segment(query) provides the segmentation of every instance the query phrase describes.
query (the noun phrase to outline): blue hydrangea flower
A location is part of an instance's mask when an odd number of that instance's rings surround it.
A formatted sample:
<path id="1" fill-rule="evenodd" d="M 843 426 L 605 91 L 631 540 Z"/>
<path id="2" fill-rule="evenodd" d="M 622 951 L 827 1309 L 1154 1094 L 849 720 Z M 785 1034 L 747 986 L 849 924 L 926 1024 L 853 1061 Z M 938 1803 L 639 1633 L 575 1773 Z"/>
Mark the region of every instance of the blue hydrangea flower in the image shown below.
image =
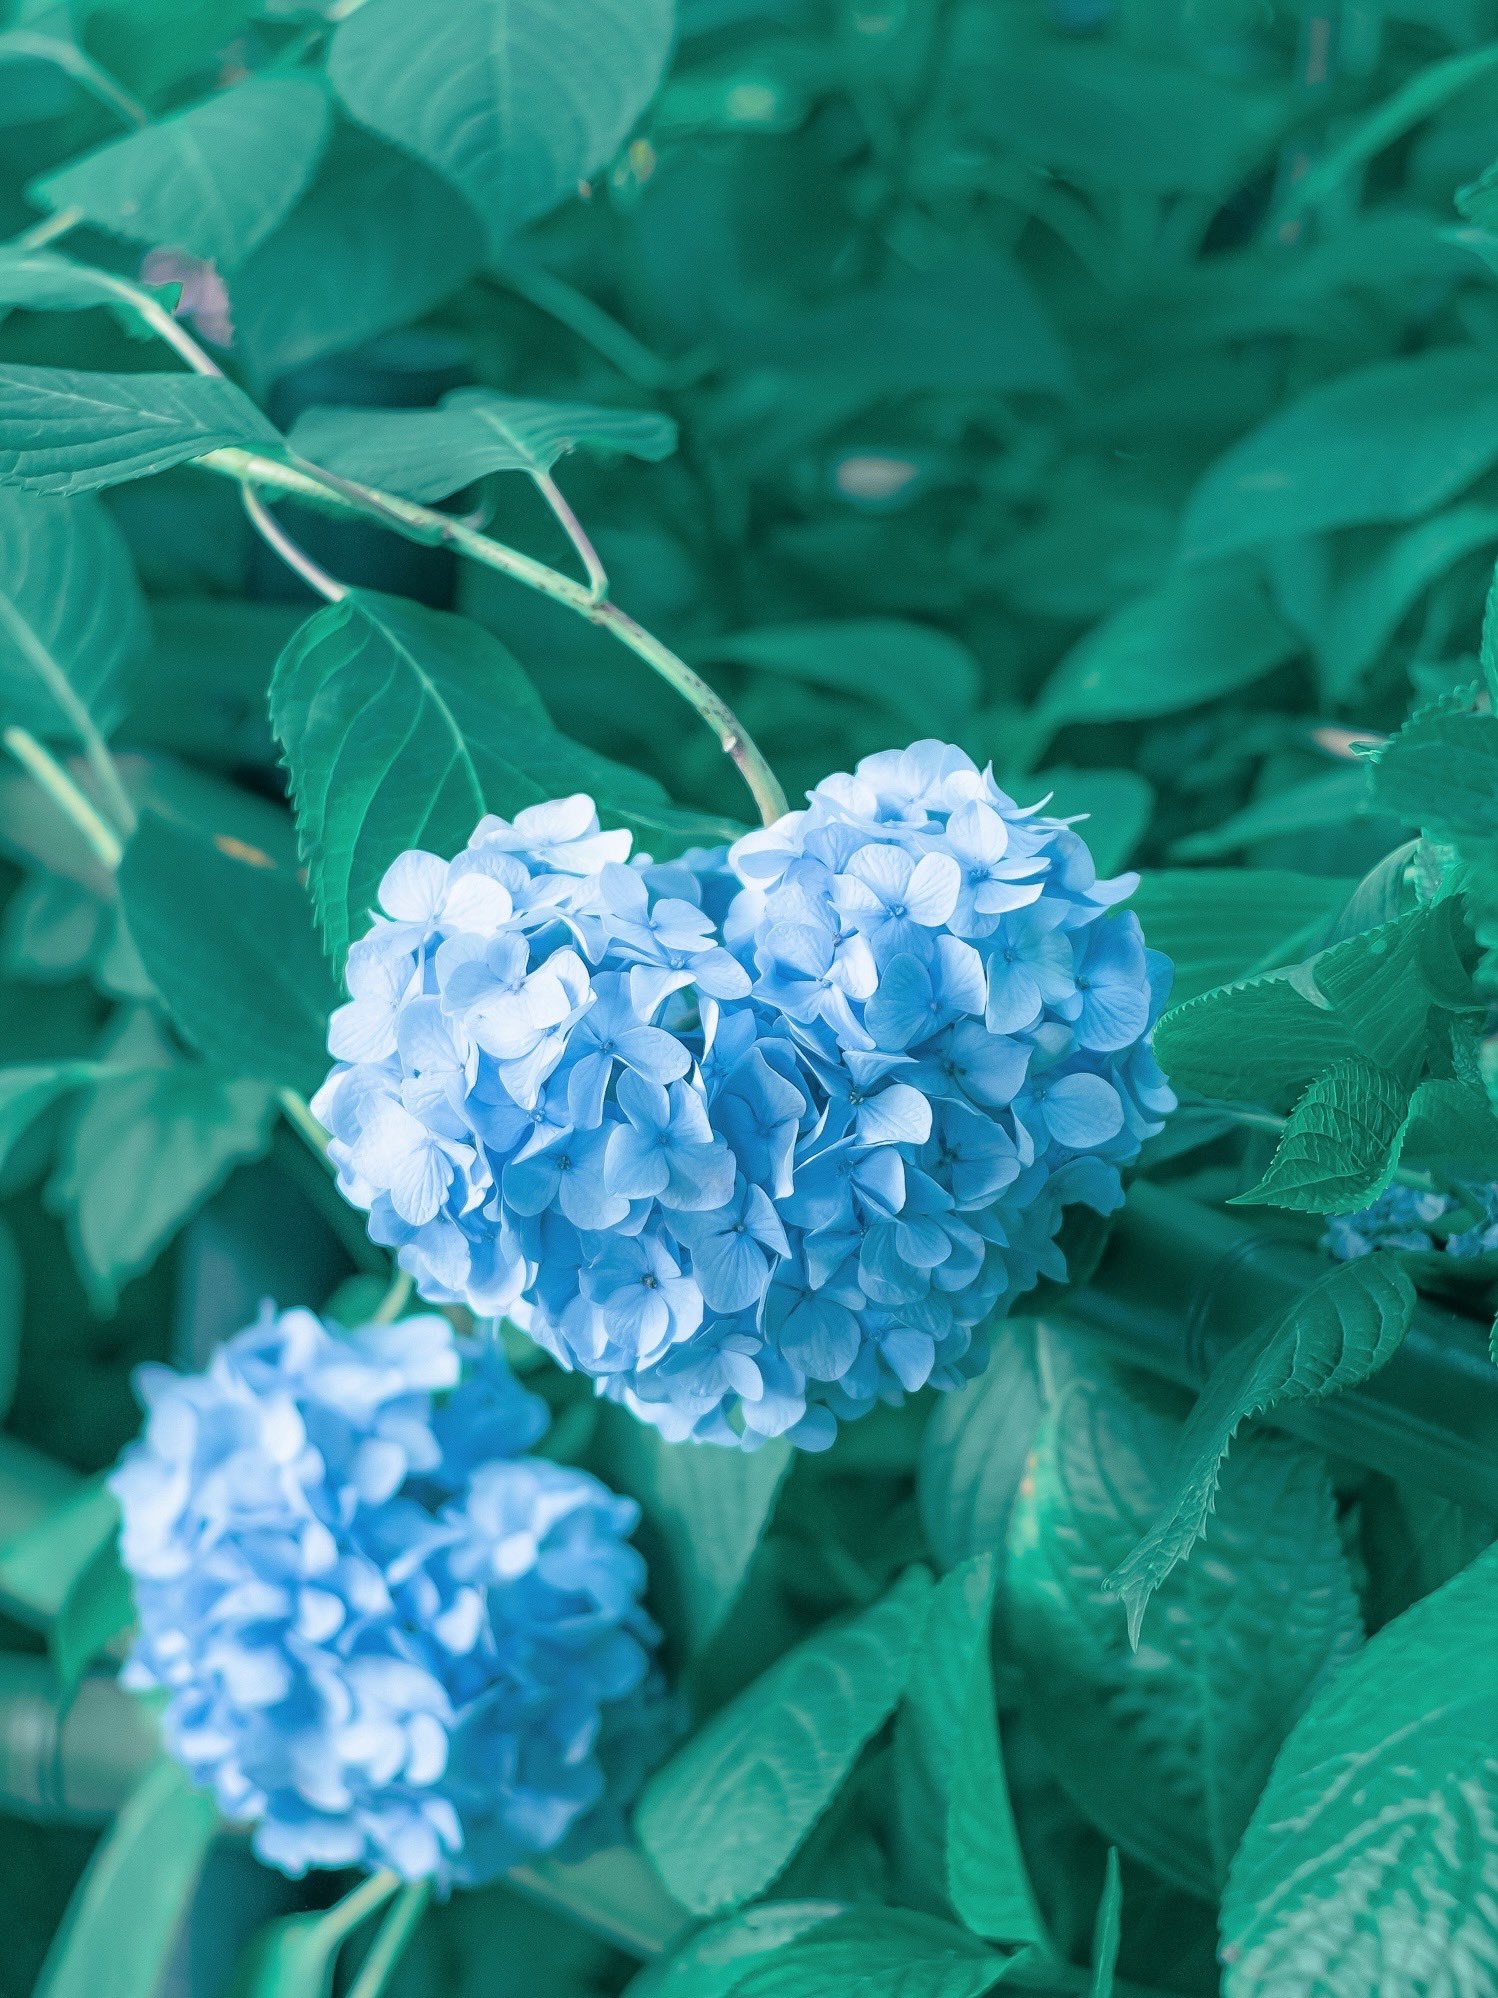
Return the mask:
<path id="1" fill-rule="evenodd" d="M 343 1188 L 430 1298 L 511 1315 L 557 1358 L 672 1436 L 751 1444 L 773 1434 L 823 1448 L 843 1420 L 925 1385 L 956 1386 L 984 1364 L 983 1324 L 1041 1276 L 1065 1273 L 1053 1243 L 1065 1203 L 1117 1204 L 1120 1172 L 1174 1104 L 1147 1044 L 1168 992 L 1169 965 L 1144 945 L 1134 917 L 1112 912 L 1133 879 L 1099 883 L 1082 839 L 1065 822 L 1019 808 L 959 749 L 923 742 L 818 785 L 807 808 L 721 851 L 655 868 L 577 798 L 482 823 L 456 860 L 409 853 L 387 875 L 374 928 L 350 955 L 350 1003 L 334 1017 L 330 1046 L 339 1063 L 316 1100 Z"/>
<path id="2" fill-rule="evenodd" d="M 148 1366 L 137 1377 L 148 1425 L 110 1480 L 122 1510 L 121 1550 L 134 1585 L 140 1627 L 125 1683 L 165 1694 L 164 1743 L 230 1819 L 252 1824 L 258 1856 L 294 1876 L 313 1866 L 391 1867 L 407 1879 L 480 1882 L 539 1852 L 582 1850 L 610 1835 L 621 1796 L 619 1763 L 639 1763 L 639 1737 L 660 1715 L 650 1657 L 657 1633 L 640 1607 L 645 1567 L 628 1540 L 638 1509 L 580 1471 L 525 1455 L 547 1426 L 544 1404 L 520 1387 L 495 1349 L 475 1354 L 460 1385 L 460 1352 L 446 1319 L 425 1315 L 344 1334 L 305 1310 L 266 1311 L 227 1343 L 199 1376 Z"/>
<path id="3" fill-rule="evenodd" d="M 1498 1183 L 1463 1188 L 1464 1201 L 1448 1193 L 1395 1184 L 1365 1207 L 1349 1215 L 1330 1217 L 1321 1245 L 1337 1260 L 1353 1260 L 1378 1250 L 1392 1249 L 1415 1253 L 1443 1253 L 1458 1260 L 1498 1251 Z M 1443 1228 L 1442 1224 L 1460 1216 L 1464 1204 L 1476 1216 L 1469 1227 Z"/>

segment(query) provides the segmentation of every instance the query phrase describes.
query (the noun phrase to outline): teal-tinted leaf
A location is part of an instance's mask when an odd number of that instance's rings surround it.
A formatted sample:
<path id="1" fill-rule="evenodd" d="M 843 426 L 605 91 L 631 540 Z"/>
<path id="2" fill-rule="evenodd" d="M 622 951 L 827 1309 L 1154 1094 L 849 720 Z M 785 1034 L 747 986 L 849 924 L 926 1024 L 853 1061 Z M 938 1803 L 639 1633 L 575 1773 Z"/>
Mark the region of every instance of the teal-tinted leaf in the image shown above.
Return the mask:
<path id="1" fill-rule="evenodd" d="M 122 1566 L 116 1536 L 112 1530 L 69 1583 L 48 1639 L 62 1697 L 70 1698 L 89 1666 L 119 1634 L 128 1629 L 135 1613 L 130 1580 Z"/>
<path id="2" fill-rule="evenodd" d="M 1252 802 L 1217 827 L 1179 840 L 1172 851 L 1179 859 L 1204 860 L 1220 858 L 1235 851 L 1278 838 L 1286 838 L 1340 826 L 1370 812 L 1366 772 L 1359 768 L 1334 770 Z"/>
<path id="3" fill-rule="evenodd" d="M 469 277 L 483 256 L 482 230 L 468 205 L 444 180 L 407 154 L 356 131 L 338 129 L 311 188 L 283 224 L 234 271 L 231 296 L 235 353 L 256 382 L 267 382 L 322 356 L 343 351 L 425 314 Z"/>
<path id="4" fill-rule="evenodd" d="M 144 653 L 148 640 L 144 605 L 128 551 L 113 521 L 93 498 L 59 499 L 0 488 L 0 700 L 7 720 L 44 739 L 78 743 L 93 729 L 107 735 L 123 711 L 130 673 Z"/>
<path id="5" fill-rule="evenodd" d="M 981 1377 L 935 1402 L 924 1431 L 917 1473 L 917 1497 L 928 1546 L 945 1569 L 1002 1546 L 1010 1508 L 1047 1401 L 1043 1382 L 1067 1374 L 1066 1348 L 1049 1326 L 1015 1318 L 995 1327 L 991 1357 Z"/>
<path id="6" fill-rule="evenodd" d="M 657 88 L 669 51 L 674 20 L 670 0 L 450 0 L 439 15 L 415 12 L 401 0 L 368 0 L 337 28 L 328 58 L 329 77 L 354 117 L 438 169 L 467 197 L 497 244 L 558 204 L 611 159 Z"/>
<path id="7" fill-rule="evenodd" d="M 1193 707 L 1253 682 L 1297 652 L 1299 642 L 1274 612 L 1257 578 L 1244 568 L 1229 566 L 1199 572 L 1181 572 L 1090 630 L 1057 666 L 1040 694 L 1038 721 L 1053 730 L 1069 722 L 1139 719 Z"/>
<path id="8" fill-rule="evenodd" d="M 1407 823 L 1454 838 L 1498 836 L 1498 716 L 1433 709 L 1412 717 L 1381 751 L 1372 771 L 1373 797 L 1379 807 Z"/>
<path id="9" fill-rule="evenodd" d="M 8 1228 L 0 1223 L 0 1422 L 8 1415 L 14 1398 L 20 1350 L 25 1284 L 24 1270 L 14 1237 Z"/>
<path id="10" fill-rule="evenodd" d="M 1100 1902 L 1094 1934 L 1092 1976 L 1088 1998 L 1112 1998 L 1121 1936 L 1122 1888 L 1117 1848 L 1109 1848 L 1104 1889 Z"/>
<path id="11" fill-rule="evenodd" d="M 141 244 L 170 246 L 231 269 L 279 224 L 298 199 L 314 171 L 328 132 L 329 108 L 326 90 L 310 75 L 258 76 L 102 146 L 33 183 L 28 192 L 55 210 L 76 209 L 93 225 Z"/>
<path id="12" fill-rule="evenodd" d="M 107 906 L 82 886 L 59 876 L 30 876 L 16 889 L 0 919 L 0 965 L 15 977 L 41 983 L 63 983 L 82 974 L 105 939 L 109 928 Z"/>
<path id="13" fill-rule="evenodd" d="M 1322 1214 L 1350 1213 L 1365 1205 L 1389 1184 L 1397 1165 L 1397 1145 L 1410 1097 L 1394 1077 L 1367 1061 L 1357 1058 L 1338 1063 L 1316 1079 L 1294 1108 L 1268 1169 L 1253 1190 L 1235 1197 L 1236 1203 L 1272 1205 Z"/>
<path id="14" fill-rule="evenodd" d="M 757 1963 L 732 1989 L 735 1998 L 862 1998 L 982 1998 L 1004 1975 L 1007 1960 L 951 1924 L 899 1910 L 872 1907 L 849 1912 L 817 1926 Z"/>
<path id="15" fill-rule="evenodd" d="M 399 1910 L 401 1896 L 424 1891 L 418 1886 L 399 1887 L 388 1873 L 379 1881 L 368 1878 L 326 1909 L 284 1916 L 261 1926 L 236 1964 L 233 1988 L 234 1998 L 329 1998 L 341 1948 L 361 1925 L 395 1894 L 396 1900 L 384 1915 L 387 1921 Z M 360 1998 L 378 1998 L 381 1986 L 364 1991 Z"/>
<path id="16" fill-rule="evenodd" d="M 25 1531 L 0 1545 L 0 1602 L 20 1623 L 46 1630 L 59 1617 L 70 1592 L 101 1553 L 113 1543 L 118 1527 L 118 1506 L 100 1477 L 81 1484 L 70 1497 L 53 1507 Z"/>
<path id="17" fill-rule="evenodd" d="M 80 1060 L 22 1065 L 0 1071 L 0 1165 L 4 1164 L 11 1150 L 43 1113 L 70 1091 L 88 1080 L 97 1066 Z"/>
<path id="18" fill-rule="evenodd" d="M 1171 1009 L 1158 1024 L 1154 1042 L 1158 1059 L 1175 1084 L 1212 1098 L 1288 1108 L 1311 1081 L 1333 1063 L 1359 1053 L 1349 1029 L 1329 1007 L 1310 998 L 1281 971 L 1215 989 Z"/>
<path id="19" fill-rule="evenodd" d="M 108 281 L 101 282 L 101 275 L 47 249 L 20 249 L 11 244 L 0 249 L 0 308 L 23 307 L 35 310 L 80 310 L 109 304 Z"/>
<path id="20" fill-rule="evenodd" d="M 1182 527 L 1183 553 L 1196 562 L 1269 542 L 1365 522 L 1409 520 L 1456 496 L 1498 460 L 1498 383 L 1486 353 L 1445 348 L 1356 370 L 1312 391 L 1241 440 L 1211 467 L 1189 501 Z"/>
<path id="21" fill-rule="evenodd" d="M 1064 1392 L 1042 1430 L 1032 1470 L 1011 1522 L 1005 1593 L 1005 1646 L 1022 1674 L 1023 1711 L 1073 1802 L 1117 1848 L 1198 1897 L 1213 1899 L 1281 1740 L 1313 1691 L 1360 1642 L 1359 1616 L 1324 1459 L 1307 1444 L 1267 1433 L 1249 1436 L 1228 1461 L 1203 1556 L 1168 1577 L 1147 1643 L 1135 1651 L 1106 1579 L 1165 1496 L 1164 1474 L 1178 1426 L 1106 1383 L 1078 1381 Z"/>
<path id="22" fill-rule="evenodd" d="M 552 727 L 534 690 L 505 647 L 476 624 L 395 598 L 357 591 L 311 618 L 279 660 L 271 692 L 272 720 L 289 768 L 311 892 L 329 951 L 340 962 L 351 936 L 362 931 L 384 870 L 401 851 L 420 846 L 448 856 L 463 846 L 486 810 L 511 815 L 525 805 L 583 790 L 593 795 L 602 813 L 637 830 L 658 855 L 726 835 L 725 825 L 674 808 L 656 783 L 570 741 Z"/>
<path id="23" fill-rule="evenodd" d="M 642 1845 L 673 1894 L 697 1915 L 717 1914 L 761 1893 L 788 1862 L 847 1776 L 860 1749 L 891 1713 L 904 1686 L 930 1595 L 930 1579 L 919 1569 L 908 1571 L 880 1602 L 837 1628 L 818 1632 L 788 1653 L 711 1720 L 649 1782 L 635 1819 Z"/>
<path id="24" fill-rule="evenodd" d="M 182 1033 L 224 1075 L 250 1076 L 308 1092 L 327 1070 L 327 1021 L 340 997 L 316 938 L 310 902 L 296 877 L 260 851 L 224 834 L 213 839 L 148 812 L 128 844 L 117 878 L 128 931 L 149 976 Z"/>
<path id="25" fill-rule="evenodd" d="M 36 1998 L 155 1998 L 218 1824 L 212 1798 L 192 1788 L 176 1765 L 163 1759 L 151 1768 L 97 1848 L 75 1892 L 36 1986 Z"/>
<path id="26" fill-rule="evenodd" d="M 1127 1605 L 1131 1633 L 1136 1639 L 1149 1599 L 1203 1533 L 1217 1503 L 1223 1460 L 1243 1423 L 1293 1401 L 1321 1399 L 1361 1384 L 1387 1364 L 1404 1340 L 1416 1298 L 1405 1270 L 1385 1257 L 1373 1257 L 1336 1266 L 1270 1324 L 1236 1344 L 1215 1367 L 1192 1412 L 1163 1479 L 1164 1500 L 1146 1535 L 1109 1580 Z"/>
<path id="27" fill-rule="evenodd" d="M 1238 977 L 1279 964 L 1303 950 L 1312 934 L 1349 893 L 1352 883 L 1332 877 L 1299 874 L 1282 870 L 1192 869 L 1145 871 L 1130 904 L 1142 924 L 1148 943 L 1171 958 L 1175 968 L 1171 997 L 1177 1005 Z"/>
<path id="28" fill-rule="evenodd" d="M 1494 1785 L 1492 1744 L 1498 1733 L 1498 1653 L 1491 1640 L 1498 1609 L 1498 1552 L 1491 1549 L 1461 1574 L 1388 1625 L 1318 1695 L 1285 1745 L 1232 1866 L 1222 1909 L 1222 1952 L 1229 1998 L 1274 1991 L 1276 1998 L 1319 1998 L 1330 1992 L 1425 1994 L 1485 1991 L 1498 1975 L 1498 1847 L 1490 1833 Z"/>
<path id="29" fill-rule="evenodd" d="M 1017 391 L 1062 394 L 1072 381 L 1065 354 L 1027 279 L 1015 264 L 995 256 L 971 256 L 927 270 L 908 270 L 803 313 L 780 314 L 734 336 L 734 352 L 744 362 L 828 378 L 856 404 L 883 394 L 937 393 L 978 395 Z"/>
<path id="30" fill-rule="evenodd" d="M 445 396 L 438 409 L 374 411 L 315 407 L 299 418 L 289 440 L 298 455 L 354 481 L 425 502 L 441 499 L 490 474 L 514 470 L 536 476 L 548 473 L 560 458 L 581 446 L 653 461 L 666 457 L 676 446 L 676 425 L 668 418 L 650 411 L 516 400 L 482 389 L 462 389 Z"/>
<path id="31" fill-rule="evenodd" d="M 1332 601 L 1326 623 L 1316 642 L 1322 684 L 1329 698 L 1342 701 L 1355 692 L 1420 596 L 1453 566 L 1476 550 L 1498 542 L 1498 507 L 1469 504 L 1454 507 L 1407 530 L 1343 586 Z"/>
<path id="32" fill-rule="evenodd" d="M 227 446 L 280 449 L 280 435 L 243 392 L 225 378 L 187 374 L 105 374 L 13 365 L 0 367 L 0 482 L 52 494 L 78 493 L 145 476 Z"/>
<path id="33" fill-rule="evenodd" d="M 1298 212 L 1325 200 L 1354 172 L 1415 126 L 1489 76 L 1498 64 L 1497 43 L 1451 55 L 1426 65 L 1354 123 L 1348 132 L 1291 185 L 1287 206 Z M 1464 207 L 1462 197 L 1471 195 L 1473 190 L 1463 190 L 1457 201 L 1464 214 L 1473 213 L 1471 201 Z"/>
<path id="34" fill-rule="evenodd" d="M 713 640 L 707 658 L 857 696 L 879 705 L 917 732 L 956 731 L 972 710 L 979 687 L 978 665 L 966 647 L 943 631 L 891 618 L 769 626 Z"/>
<path id="35" fill-rule="evenodd" d="M 729 1998 L 758 1959 L 777 1952 L 808 1931 L 844 1912 L 837 1902 L 768 1901 L 696 1931 L 682 1948 L 643 1969 L 627 1988 L 626 1998 Z"/>
<path id="36" fill-rule="evenodd" d="M 262 1082 L 232 1079 L 192 1063 L 174 1061 L 146 1019 L 136 1016 L 117 1035 L 109 1051 L 118 1067 L 134 1064 L 138 1072 L 96 1078 L 70 1128 L 49 1194 L 66 1216 L 76 1262 L 97 1309 L 111 1309 L 121 1284 L 150 1264 L 180 1226 L 241 1161 L 260 1155 L 267 1145 L 276 1110 L 274 1091 Z"/>
<path id="37" fill-rule="evenodd" d="M 643 1423 L 631 1421 L 622 1441 L 616 1482 L 640 1503 L 648 1526 L 661 1542 L 661 1553 L 651 1562 L 652 1596 L 667 1627 L 680 1633 L 690 1653 L 702 1651 L 734 1605 L 767 1526 L 791 1459 L 790 1447 L 775 1439 L 753 1452 L 677 1448 Z"/>

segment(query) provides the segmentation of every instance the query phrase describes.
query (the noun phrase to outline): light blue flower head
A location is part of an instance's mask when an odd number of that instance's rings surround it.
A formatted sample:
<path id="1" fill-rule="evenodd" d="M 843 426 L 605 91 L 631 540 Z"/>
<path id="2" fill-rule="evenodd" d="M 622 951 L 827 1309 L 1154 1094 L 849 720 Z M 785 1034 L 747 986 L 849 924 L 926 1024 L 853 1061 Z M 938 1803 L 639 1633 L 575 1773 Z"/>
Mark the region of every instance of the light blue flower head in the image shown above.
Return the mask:
<path id="1" fill-rule="evenodd" d="M 1113 908 L 1133 882 L 1098 883 L 1084 843 L 1065 823 L 1018 809 L 959 749 L 926 742 L 819 785 L 807 808 L 721 852 L 658 868 L 628 856 L 628 835 L 602 833 L 586 798 L 484 822 L 456 861 L 407 854 L 386 876 L 377 926 L 350 956 L 351 1004 L 335 1015 L 330 1046 L 341 1061 L 316 1099 L 343 1187 L 428 1296 L 512 1315 L 565 1366 L 582 1370 L 669 1436 L 751 1444 L 775 1434 L 823 1448 L 844 1420 L 929 1383 L 949 1388 L 979 1371 L 986 1353 L 976 1328 L 1042 1274 L 1063 1273 L 1053 1242 L 1064 1203 L 1116 1204 L 1120 1171 L 1174 1102 L 1145 1044 L 1168 988 L 1168 967 Z"/>
<path id="2" fill-rule="evenodd" d="M 460 1386 L 460 1352 L 445 1318 L 425 1315 L 344 1334 L 306 1310 L 265 1311 L 260 1321 L 227 1341 L 198 1376 L 148 1366 L 137 1378 L 149 1421 L 110 1480 L 122 1510 L 121 1554 L 133 1581 L 140 1628 L 125 1683 L 165 1694 L 164 1743 L 230 1819 L 252 1824 L 258 1856 L 293 1876 L 316 1866 L 391 1868 L 407 1879 L 479 1882 L 538 1852 L 583 1850 L 611 1835 L 621 1794 L 610 1773 L 638 1759 L 639 1735 L 660 1712 L 650 1655 L 657 1635 L 640 1606 L 645 1567 L 628 1541 L 638 1510 L 580 1471 L 523 1454 L 546 1428 L 545 1410 L 490 1348 L 474 1355 Z"/>

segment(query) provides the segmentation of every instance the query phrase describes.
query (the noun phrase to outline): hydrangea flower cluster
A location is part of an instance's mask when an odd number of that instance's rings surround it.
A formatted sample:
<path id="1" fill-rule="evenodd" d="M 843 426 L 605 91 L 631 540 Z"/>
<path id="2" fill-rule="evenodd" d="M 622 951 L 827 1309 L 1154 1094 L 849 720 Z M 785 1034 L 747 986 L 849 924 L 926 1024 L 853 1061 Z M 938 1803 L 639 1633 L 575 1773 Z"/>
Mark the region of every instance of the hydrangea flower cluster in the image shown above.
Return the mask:
<path id="1" fill-rule="evenodd" d="M 826 1447 L 842 1420 L 930 1383 L 950 1388 L 982 1368 L 984 1321 L 1044 1275 L 1065 1273 L 1054 1240 L 1065 1203 L 1116 1204 L 1120 1171 L 1174 1103 L 1146 1043 L 1167 991 L 1168 967 L 1115 905 L 1134 882 L 1099 883 L 1084 843 L 1067 823 L 1019 808 L 958 749 L 928 741 L 818 785 L 808 807 L 720 852 L 653 867 L 579 797 L 484 821 L 456 860 L 407 853 L 381 885 L 382 916 L 349 956 L 350 1003 L 334 1016 L 329 1044 L 338 1064 L 315 1100 L 344 1189 L 429 1298 L 512 1315 L 564 1365 L 584 1371 L 671 1437 L 749 1444 L 783 1433 L 805 1447 Z"/>
<path id="2" fill-rule="evenodd" d="M 315 1866 L 390 1867 L 406 1878 L 481 1883 L 536 1852 L 584 1850 L 607 1839 L 661 1711 L 650 1657 L 657 1634 L 640 1606 L 645 1565 L 628 1540 L 638 1509 L 578 1470 L 523 1454 L 545 1430 L 547 1413 L 491 1348 L 474 1355 L 459 1386 L 461 1355 L 446 1319 L 430 1314 L 343 1334 L 307 1311 L 267 1309 L 193 1377 L 150 1366 L 137 1377 L 149 1422 L 110 1480 L 122 1510 L 121 1555 L 134 1581 L 140 1633 L 123 1678 L 132 1688 L 165 1692 L 165 1745 L 230 1819 L 253 1824 L 257 1855 L 293 1876 Z"/>
<path id="3" fill-rule="evenodd" d="M 1349 1215 L 1330 1217 L 1321 1246 L 1339 1261 L 1354 1260 L 1378 1250 L 1390 1249 L 1418 1253 L 1442 1253 L 1461 1260 L 1498 1250 L 1498 1187 L 1498 1183 L 1466 1189 L 1466 1204 L 1477 1216 L 1472 1226 L 1447 1232 L 1436 1232 L 1447 1218 L 1460 1212 L 1464 1203 L 1451 1194 L 1395 1184 L 1367 1206 Z"/>

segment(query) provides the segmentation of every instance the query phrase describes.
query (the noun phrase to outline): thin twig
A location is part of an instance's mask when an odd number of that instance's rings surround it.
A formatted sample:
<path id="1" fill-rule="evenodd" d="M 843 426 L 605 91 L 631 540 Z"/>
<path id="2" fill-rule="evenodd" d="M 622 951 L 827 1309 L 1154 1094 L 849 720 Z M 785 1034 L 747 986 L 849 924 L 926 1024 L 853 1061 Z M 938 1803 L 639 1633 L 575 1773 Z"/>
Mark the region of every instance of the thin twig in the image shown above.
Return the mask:
<path id="1" fill-rule="evenodd" d="M 305 1098 L 287 1086 L 277 1090 L 277 1100 L 289 1123 L 319 1157 L 325 1159 L 330 1141 L 328 1133 L 314 1115 Z"/>
<path id="2" fill-rule="evenodd" d="M 123 855 L 123 843 L 63 767 L 38 740 L 23 728 L 12 725 L 5 728 L 0 738 L 9 752 L 48 794 L 82 834 L 103 865 L 111 872 L 117 868 Z"/>
<path id="3" fill-rule="evenodd" d="M 430 1882 L 422 1881 L 404 1885 L 391 1903 L 348 1991 L 347 1998 L 380 1998 L 427 1906 L 430 1896 Z"/>
<path id="4" fill-rule="evenodd" d="M 532 475 L 535 483 L 581 560 L 588 579 L 588 594 L 592 602 L 599 603 L 606 599 L 608 588 L 607 574 L 590 539 L 567 500 L 549 473 L 537 472 Z"/>
<path id="5" fill-rule="evenodd" d="M 11 247 L 24 251 L 39 249 L 68 233 L 83 220 L 83 211 L 76 207 L 64 207 L 45 217 L 15 238 Z"/>
<path id="6" fill-rule="evenodd" d="M 412 1294 L 414 1282 L 410 1272 L 398 1268 L 383 1299 L 372 1315 L 372 1323 L 394 1323 L 401 1315 Z"/>
<path id="7" fill-rule="evenodd" d="M 241 497 L 247 515 L 264 541 L 314 591 L 330 602 L 338 602 L 348 595 L 347 587 L 322 569 L 281 526 L 249 481 L 241 482 Z"/>

